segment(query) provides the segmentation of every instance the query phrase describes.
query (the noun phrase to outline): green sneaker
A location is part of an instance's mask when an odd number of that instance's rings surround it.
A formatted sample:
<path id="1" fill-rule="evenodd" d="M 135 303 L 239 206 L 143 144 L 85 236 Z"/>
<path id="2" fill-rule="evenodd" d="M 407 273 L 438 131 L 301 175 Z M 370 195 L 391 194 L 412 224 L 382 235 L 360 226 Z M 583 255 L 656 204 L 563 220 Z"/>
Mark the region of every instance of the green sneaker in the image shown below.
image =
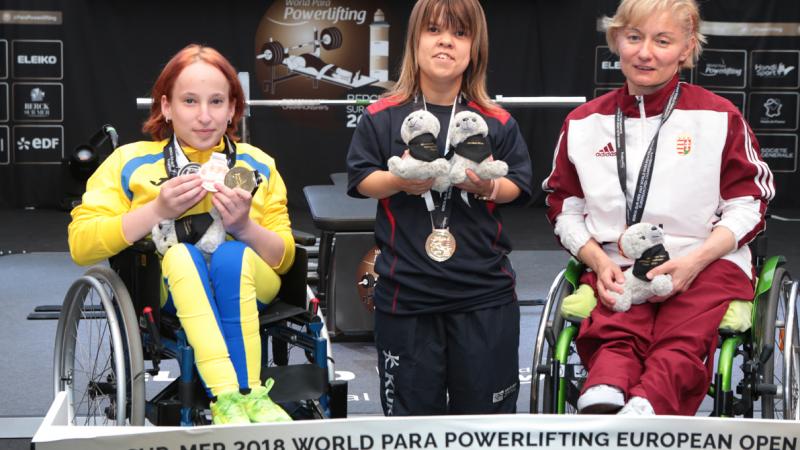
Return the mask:
<path id="1" fill-rule="evenodd" d="M 238 424 L 251 423 L 244 408 L 244 397 L 237 391 L 232 391 L 219 394 L 216 402 L 211 402 L 210 408 L 212 413 L 212 424 Z"/>
<path id="2" fill-rule="evenodd" d="M 268 394 L 274 383 L 273 378 L 266 379 L 265 386 L 257 386 L 251 389 L 250 393 L 244 396 L 243 406 L 245 411 L 251 422 L 258 423 L 292 421 L 292 418 L 278 405 L 271 400 Z"/>

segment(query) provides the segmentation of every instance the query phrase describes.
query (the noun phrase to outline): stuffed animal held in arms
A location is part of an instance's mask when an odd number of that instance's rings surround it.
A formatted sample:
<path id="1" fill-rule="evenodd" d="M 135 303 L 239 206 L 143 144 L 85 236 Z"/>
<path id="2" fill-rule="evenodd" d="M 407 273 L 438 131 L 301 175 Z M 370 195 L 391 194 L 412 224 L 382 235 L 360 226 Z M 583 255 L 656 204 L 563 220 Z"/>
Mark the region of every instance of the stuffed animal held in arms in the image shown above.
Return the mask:
<path id="1" fill-rule="evenodd" d="M 188 216 L 175 220 L 164 220 L 155 225 L 151 231 L 151 236 L 158 252 L 163 256 L 171 246 L 180 243 L 188 243 L 193 244 L 206 255 L 212 254 L 226 239 L 226 234 L 221 217 L 216 209 L 212 207 L 209 213 Z"/>
<path id="2" fill-rule="evenodd" d="M 505 176 L 508 172 L 508 165 L 503 161 L 495 161 L 487 138 L 488 132 L 488 126 L 482 116 L 472 111 L 461 111 L 455 115 L 449 127 L 450 146 L 454 148 L 454 153 L 451 159 L 449 178 L 450 183 L 458 184 L 467 180 L 466 169 L 471 169 L 479 177 L 484 180 L 495 179 Z"/>
<path id="3" fill-rule="evenodd" d="M 615 301 L 613 311 L 623 312 L 629 310 L 632 304 L 641 304 L 654 296 L 668 295 L 673 289 L 671 274 L 661 274 L 656 276 L 650 281 L 646 276 L 647 272 L 669 260 L 669 255 L 663 246 L 664 234 L 662 228 L 645 222 L 640 222 L 627 228 L 620 238 L 619 245 L 623 255 L 634 260 L 634 264 L 623 272 L 625 279 L 622 295 L 611 291 Z"/>
<path id="4" fill-rule="evenodd" d="M 401 138 L 408 147 L 408 153 L 402 157 L 394 156 L 388 160 L 388 168 L 391 173 L 401 178 L 408 179 L 435 179 L 432 189 L 442 192 L 447 190 L 449 183 L 447 177 L 450 167 L 449 162 L 444 158 L 440 157 L 436 144 L 436 140 L 440 131 L 440 124 L 437 118 L 429 112 L 424 110 L 419 110 L 411 113 L 405 118 L 401 126 Z"/>

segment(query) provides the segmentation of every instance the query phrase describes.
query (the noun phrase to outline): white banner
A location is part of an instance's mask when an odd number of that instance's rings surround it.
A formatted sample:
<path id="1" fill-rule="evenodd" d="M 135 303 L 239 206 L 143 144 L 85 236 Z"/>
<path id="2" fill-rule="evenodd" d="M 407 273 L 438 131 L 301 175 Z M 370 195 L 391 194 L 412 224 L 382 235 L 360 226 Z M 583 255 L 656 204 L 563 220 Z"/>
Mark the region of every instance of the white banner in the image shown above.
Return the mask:
<path id="1" fill-rule="evenodd" d="M 258 424 L 185 428 L 173 427 L 75 427 L 62 425 L 66 419 L 63 393 L 58 396 L 32 441 L 36 449 L 172 450 L 341 450 L 450 448 L 455 449 L 629 449 L 633 448 L 694 449 L 797 450 L 800 436 L 800 423 L 789 421 L 687 417 L 643 417 L 526 415 L 406 417 L 402 418 L 360 418 L 297 422 L 284 424 Z"/>

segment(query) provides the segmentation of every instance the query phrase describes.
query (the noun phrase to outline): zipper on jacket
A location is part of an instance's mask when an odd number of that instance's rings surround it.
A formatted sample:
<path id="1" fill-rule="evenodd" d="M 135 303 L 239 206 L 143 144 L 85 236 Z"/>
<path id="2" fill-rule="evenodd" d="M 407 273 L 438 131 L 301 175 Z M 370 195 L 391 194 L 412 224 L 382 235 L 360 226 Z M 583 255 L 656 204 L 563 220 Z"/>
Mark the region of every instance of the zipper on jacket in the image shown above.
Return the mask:
<path id="1" fill-rule="evenodd" d="M 636 96 L 637 103 L 639 107 L 640 117 L 640 131 L 641 143 L 646 146 L 648 141 L 646 139 L 646 120 L 644 100 L 644 96 Z"/>

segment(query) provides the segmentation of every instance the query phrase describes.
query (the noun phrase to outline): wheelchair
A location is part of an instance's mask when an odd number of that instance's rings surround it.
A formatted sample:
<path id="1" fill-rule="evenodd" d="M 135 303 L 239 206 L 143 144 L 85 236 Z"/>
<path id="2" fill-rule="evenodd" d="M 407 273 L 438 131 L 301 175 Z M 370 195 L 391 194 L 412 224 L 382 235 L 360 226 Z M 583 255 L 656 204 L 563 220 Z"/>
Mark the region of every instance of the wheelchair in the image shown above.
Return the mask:
<path id="1" fill-rule="evenodd" d="M 781 256 L 766 257 L 766 236 L 760 235 L 750 244 L 758 277 L 753 302 L 747 302 L 752 322 L 748 330 L 720 328 L 714 376 L 708 394 L 713 400 L 712 416 L 753 418 L 756 403 L 760 401 L 761 418 L 800 420 L 800 344 L 798 334 L 797 301 L 798 282 L 794 282 L 785 268 L 785 258 Z M 577 413 L 577 401 L 587 374 L 581 362 L 574 344 L 583 317 L 566 317 L 562 308 L 563 300 L 578 288 L 578 281 L 585 268 L 576 259 L 570 259 L 551 285 L 538 328 L 533 354 L 530 408 L 530 412 L 556 414 Z M 740 381 L 734 387 L 734 372 L 737 363 L 742 372 Z"/>
<path id="2" fill-rule="evenodd" d="M 160 261 L 152 241 L 140 241 L 109 260 L 111 266 L 93 266 L 72 284 L 67 293 L 59 315 L 54 356 L 54 390 L 67 392 L 69 424 L 78 425 L 145 425 L 145 418 L 153 425 L 187 426 L 210 424 L 209 400 L 194 364 L 194 353 L 176 317 L 161 312 L 159 305 L 162 290 Z M 282 282 L 278 296 L 259 316 L 262 345 L 262 381 L 271 377 L 276 381 L 269 395 L 295 419 L 347 417 L 347 381 L 334 381 L 334 365 L 324 320 L 313 292 L 307 284 L 308 253 L 304 245 L 313 245 L 316 237 L 295 232 L 297 245 L 294 266 L 280 278 Z M 161 363 L 169 359 L 177 360 L 180 375 L 160 392 L 148 397 L 145 391 L 145 377 L 158 375 Z M 291 349 L 301 349 L 301 356 L 290 358 Z"/>

